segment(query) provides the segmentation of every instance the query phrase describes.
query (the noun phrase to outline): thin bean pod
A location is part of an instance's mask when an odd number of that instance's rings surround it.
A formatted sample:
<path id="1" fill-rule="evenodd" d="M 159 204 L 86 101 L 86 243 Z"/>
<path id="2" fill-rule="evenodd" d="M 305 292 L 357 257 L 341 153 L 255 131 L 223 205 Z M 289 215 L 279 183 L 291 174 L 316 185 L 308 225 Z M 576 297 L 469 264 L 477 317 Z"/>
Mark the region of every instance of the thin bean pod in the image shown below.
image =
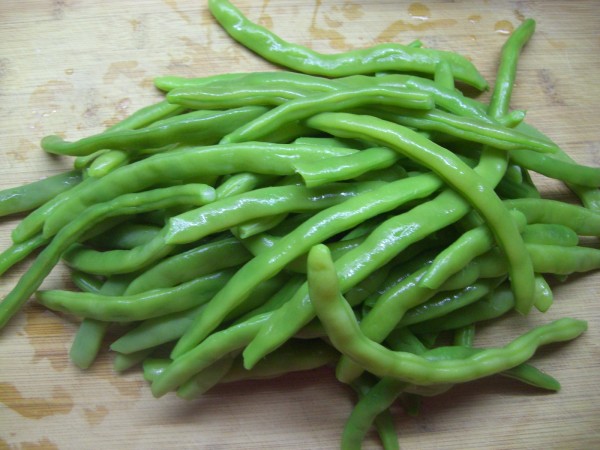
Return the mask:
<path id="1" fill-rule="evenodd" d="M 358 73 L 374 73 L 388 71 L 422 72 L 434 75 L 437 64 L 444 59 L 450 64 L 455 78 L 479 89 L 486 89 L 487 82 L 470 62 L 458 54 L 396 44 L 381 44 L 367 49 L 355 50 L 344 53 L 329 55 L 320 54 L 305 47 L 289 43 L 269 31 L 263 27 L 250 21 L 234 6 L 228 0 L 209 0 L 209 8 L 212 14 L 230 36 L 241 43 L 245 47 L 257 53 L 267 60 L 302 73 L 308 73 L 332 77 L 346 76 Z"/>
<path id="2" fill-rule="evenodd" d="M 61 193 L 80 183 L 82 179 L 81 171 L 76 170 L 57 174 L 34 182 L 0 191 L 0 217 L 8 215 L 32 210 L 42 205 L 56 196 Z"/>
<path id="3" fill-rule="evenodd" d="M 580 320 L 565 318 L 537 327 L 517 338 L 503 347 L 483 349 L 471 356 L 441 361 L 427 359 L 427 353 L 421 356 L 405 352 L 394 352 L 366 338 L 360 331 L 352 310 L 341 295 L 337 283 L 337 277 L 333 263 L 328 255 L 326 247 L 316 245 L 309 256 L 309 270 L 310 296 L 319 317 L 323 323 L 334 346 L 342 353 L 349 356 L 369 371 L 379 376 L 390 376 L 418 385 L 426 385 L 438 383 L 453 383 L 464 382 L 491 375 L 517 366 L 528 360 L 541 345 L 574 339 L 587 329 L 587 322 Z"/>
<path id="4" fill-rule="evenodd" d="M 163 208 L 179 204 L 201 204 L 214 200 L 214 189 L 203 185 L 188 185 L 170 188 L 158 189 L 137 194 L 131 194 L 118 197 L 112 201 L 99 204 L 89 208 L 82 214 L 62 228 L 39 255 L 13 289 L 0 304 L 0 330 L 36 290 L 59 260 L 65 250 L 93 225 L 98 222 L 112 216 L 136 214 L 145 211 Z"/>

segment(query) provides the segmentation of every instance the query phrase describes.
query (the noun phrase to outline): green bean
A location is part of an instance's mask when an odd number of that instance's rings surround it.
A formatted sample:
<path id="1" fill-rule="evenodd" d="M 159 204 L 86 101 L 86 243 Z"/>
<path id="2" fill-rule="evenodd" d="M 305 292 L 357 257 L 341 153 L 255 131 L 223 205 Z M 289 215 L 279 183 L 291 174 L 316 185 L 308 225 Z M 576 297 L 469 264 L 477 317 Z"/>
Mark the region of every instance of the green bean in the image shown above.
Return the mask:
<path id="1" fill-rule="evenodd" d="M 524 383 L 547 390 L 554 391 L 559 391 L 561 387 L 559 382 L 553 377 L 543 372 L 530 364 L 524 363 L 511 369 L 501 372 L 501 375 L 506 377 L 513 378 Z"/>
<path id="2" fill-rule="evenodd" d="M 565 225 L 557 224 L 549 224 L 539 223 L 537 224 L 531 224 L 524 227 L 522 235 L 524 241 L 528 244 L 558 245 L 565 246 L 576 246 L 579 242 L 579 237 L 575 231 Z"/>
<path id="3" fill-rule="evenodd" d="M 112 150 L 98 156 L 98 157 L 93 160 L 87 170 L 87 175 L 91 177 L 98 178 L 104 176 L 111 171 L 130 162 L 130 156 L 125 151 L 119 150 Z"/>
<path id="4" fill-rule="evenodd" d="M 439 179 L 434 176 L 423 175 L 394 182 L 356 197 L 351 198 L 340 204 L 324 210 L 314 215 L 281 239 L 270 249 L 256 256 L 242 267 L 232 280 L 215 297 L 207 307 L 207 313 L 199 317 L 198 322 L 182 338 L 175 347 L 175 356 L 182 354 L 200 341 L 218 325 L 228 310 L 243 300 L 257 283 L 273 275 L 294 259 L 308 250 L 312 246 L 377 214 L 391 210 L 410 200 L 429 194 L 439 188 Z"/>
<path id="5" fill-rule="evenodd" d="M 482 299 L 453 310 L 442 316 L 435 317 L 430 319 L 411 324 L 410 328 L 412 332 L 418 334 L 426 332 L 439 332 L 449 330 L 453 330 L 483 321 L 498 317 L 508 312 L 514 305 L 514 296 L 507 285 L 504 284 L 485 295 Z"/>
<path id="6" fill-rule="evenodd" d="M 234 321 L 234 324 L 238 324 L 247 320 L 254 316 L 260 315 L 264 313 L 270 313 L 275 310 L 290 299 L 303 283 L 305 278 L 297 275 L 292 275 L 288 281 L 275 293 L 266 301 L 261 305 L 253 309 Z"/>
<path id="7" fill-rule="evenodd" d="M 150 126 L 159 121 L 179 114 L 185 111 L 185 109 L 177 105 L 173 105 L 165 100 L 163 100 L 154 104 L 141 108 L 126 118 L 106 129 L 106 131 L 132 130 Z"/>
<path id="8" fill-rule="evenodd" d="M 246 239 L 252 236 L 269 231 L 279 225 L 287 219 L 290 213 L 280 213 L 247 221 L 235 227 L 235 234 L 241 239 Z"/>
<path id="9" fill-rule="evenodd" d="M 481 178 L 452 153 L 428 141 L 409 129 L 370 117 L 358 117 L 341 113 L 323 113 L 308 120 L 309 126 L 315 126 L 332 134 L 348 137 L 367 137 L 407 155 L 431 169 L 453 188 L 457 190 L 486 220 L 495 237 L 508 259 L 511 281 L 516 293 L 515 309 L 524 314 L 530 310 L 534 285 L 532 265 L 517 227 L 501 200 L 482 182 Z"/>
<path id="10" fill-rule="evenodd" d="M 434 79 L 435 83 L 447 89 L 454 89 L 455 85 L 454 78 L 450 64 L 447 61 L 443 60 L 437 64 L 434 75 Z"/>
<path id="11" fill-rule="evenodd" d="M 438 254 L 431 265 L 428 270 L 419 281 L 420 286 L 433 289 L 437 289 L 449 278 L 476 257 L 485 253 L 494 245 L 494 238 L 490 229 L 485 224 L 471 229 L 464 233 L 458 239 L 448 246 Z M 524 230 L 526 219 L 522 214 L 517 211 L 510 211 L 513 217 L 519 230 Z"/>
<path id="12" fill-rule="evenodd" d="M 570 228 L 578 234 L 585 236 L 600 236 L 600 211 L 593 211 L 581 206 L 548 199 L 514 199 L 503 201 L 509 209 L 516 209 L 527 217 L 527 224 L 544 223 L 562 225 Z"/>
<path id="13" fill-rule="evenodd" d="M 149 242 L 160 233 L 160 228 L 153 225 L 142 223 L 125 222 L 110 229 L 106 232 L 98 235 L 89 240 L 86 243 L 94 247 L 106 249 L 131 249 Z"/>
<path id="14" fill-rule="evenodd" d="M 170 188 L 159 189 L 137 194 L 124 195 L 108 202 L 98 204 L 86 210 L 75 219 L 64 226 L 39 255 L 13 289 L 0 304 L 0 329 L 4 326 L 41 284 L 45 278 L 59 260 L 63 252 L 94 224 L 109 217 L 120 215 L 130 215 L 154 209 L 164 208 L 172 205 L 185 203 L 201 204 L 214 199 L 214 189 L 203 185 L 189 185 Z"/>
<path id="15" fill-rule="evenodd" d="M 392 74 L 377 77 L 358 75 L 332 79 L 291 72 L 278 71 L 274 72 L 259 72 L 244 74 L 226 83 L 205 84 L 204 79 L 188 79 L 179 87 L 168 94 L 169 101 L 195 108 L 205 108 L 209 109 L 257 104 L 268 106 L 277 106 L 289 100 L 307 96 L 312 94 L 332 92 L 342 89 L 386 88 L 403 90 L 407 89 L 431 96 L 439 107 L 461 116 L 476 117 L 491 123 L 495 121 L 486 115 L 486 105 L 461 94 L 458 90 L 446 88 L 429 79 L 415 76 Z M 197 80 L 202 84 L 199 88 L 194 86 Z"/>
<path id="16" fill-rule="evenodd" d="M 109 324 L 108 322 L 95 320 L 90 320 L 84 319 L 80 324 L 70 349 L 69 356 L 72 363 L 81 369 L 85 369 L 89 368 L 95 359 Z"/>
<path id="17" fill-rule="evenodd" d="M 61 173 L 24 185 L 7 189 L 0 191 L 0 217 L 8 215 L 32 210 L 42 205 L 56 196 L 61 193 L 80 183 L 82 179 L 82 173 L 78 170 L 72 170 L 72 171 Z"/>
<path id="18" fill-rule="evenodd" d="M 205 304 L 177 312 L 163 315 L 143 321 L 111 344 L 111 349 L 125 354 L 138 351 L 147 348 L 152 348 L 176 340 L 181 337 L 197 316 L 201 314 L 205 308 Z M 279 276 L 261 283 L 250 296 L 245 303 L 243 308 L 239 308 L 231 312 L 226 320 L 242 321 L 255 314 L 276 296 L 276 292 L 281 289 L 285 281 L 285 277 Z"/>
<path id="19" fill-rule="evenodd" d="M 109 326 L 109 322 L 84 318 L 80 324 L 71 346 L 69 353 L 69 357 L 74 364 L 81 369 L 86 369 L 90 367 L 97 355 L 107 330 Z M 116 277 L 107 280 L 98 291 L 98 294 L 103 296 L 118 295 L 122 294 L 126 287 L 129 281 L 129 277 Z"/>
<path id="20" fill-rule="evenodd" d="M 468 60 L 457 54 L 395 44 L 382 44 L 366 49 L 331 55 L 320 54 L 305 47 L 289 43 L 257 24 L 251 22 L 236 8 L 230 2 L 223 0 L 209 0 L 209 8 L 212 14 L 230 36 L 268 61 L 293 69 L 294 71 L 334 77 L 344 76 L 359 73 L 374 73 L 386 71 L 400 71 L 434 73 L 437 64 L 444 59 L 450 64 L 455 78 L 479 89 L 484 89 L 488 86 L 485 80 Z"/>
<path id="21" fill-rule="evenodd" d="M 236 238 L 225 238 L 216 240 L 166 258 L 142 273 L 132 280 L 125 293 L 129 295 L 140 293 L 154 289 L 171 287 L 190 280 L 196 277 L 205 275 L 212 272 L 245 263 L 252 256 Z"/>
<path id="22" fill-rule="evenodd" d="M 184 399 L 189 400 L 196 398 L 203 394 L 221 381 L 224 376 L 228 373 L 234 362 L 235 351 L 224 356 L 181 385 L 177 390 L 177 396 Z"/>
<path id="23" fill-rule="evenodd" d="M 496 76 L 496 80 L 490 101 L 489 108 L 491 115 L 497 118 L 504 116 L 508 113 L 512 92 L 514 87 L 518 60 L 522 47 L 527 43 L 535 31 L 536 22 L 531 19 L 525 19 L 511 35 L 504 44 L 501 52 L 500 63 Z"/>
<path id="24" fill-rule="evenodd" d="M 382 87 L 342 90 L 331 93 L 323 93 L 311 95 L 306 97 L 288 101 L 281 105 L 250 121 L 222 138 L 221 143 L 241 142 L 259 140 L 264 136 L 285 125 L 314 115 L 326 111 L 342 111 L 364 105 L 392 105 L 396 107 L 401 107 L 423 109 L 431 109 L 434 105 L 432 98 L 427 94 L 412 91 L 408 89 L 393 89 Z"/>
<path id="25" fill-rule="evenodd" d="M 171 360 L 167 358 L 146 358 L 143 362 L 143 374 L 145 381 L 152 382 L 165 371 L 167 366 L 170 364 Z"/>
<path id="26" fill-rule="evenodd" d="M 369 371 L 379 376 L 391 376 L 418 385 L 465 382 L 513 368 L 528 360 L 541 345 L 574 339 L 586 330 L 588 323 L 580 320 L 565 318 L 537 327 L 522 335 L 503 347 L 483 349 L 471 356 L 442 361 L 428 360 L 426 354 L 420 356 L 405 352 L 393 352 L 368 339 L 361 333 L 352 310 L 341 295 L 334 266 L 324 246 L 314 246 L 309 257 L 309 269 L 308 273 L 311 299 L 319 317 L 326 329 L 333 345 L 342 353 L 350 357 Z"/>
<path id="27" fill-rule="evenodd" d="M 215 232 L 224 230 L 256 218 L 291 212 L 304 212 L 314 210 L 321 210 L 346 201 L 350 198 L 375 189 L 383 184 L 376 182 L 366 182 L 362 183 L 341 183 L 312 188 L 294 185 L 288 186 L 276 186 L 257 189 L 250 192 L 215 201 L 208 205 L 176 216 L 169 221 L 169 229 L 174 231 L 169 235 L 168 240 L 189 241 L 197 240 Z"/>
<path id="28" fill-rule="evenodd" d="M 523 363 L 515 367 L 501 372 L 498 375 L 515 379 L 527 384 L 543 389 L 554 391 L 560 390 L 560 382 L 531 365 L 526 363 Z M 430 360 L 439 361 L 461 358 L 467 358 L 475 355 L 481 351 L 480 349 L 472 348 L 461 346 L 447 346 L 445 347 L 438 347 L 429 351 L 426 357 Z M 406 390 L 412 392 L 428 396 L 435 395 L 449 390 L 452 386 L 450 383 L 445 385 L 415 386 L 416 385 L 407 386 Z"/>
<path id="29" fill-rule="evenodd" d="M 103 285 L 103 281 L 99 278 L 93 275 L 78 271 L 72 270 L 70 272 L 71 280 L 75 285 L 78 288 L 82 291 L 87 292 L 98 293 Z"/>
<path id="30" fill-rule="evenodd" d="M 273 353 L 268 358 L 261 360 L 251 371 L 244 368 L 242 359 L 238 357 L 229 371 L 221 381 L 225 383 L 234 382 L 242 380 L 261 379 L 267 379 L 276 377 L 293 372 L 311 370 L 324 366 L 333 362 L 340 354 L 331 347 L 320 339 L 302 340 L 295 339 L 290 341 Z"/>
<path id="31" fill-rule="evenodd" d="M 426 111 L 412 110 L 408 109 L 379 107 L 366 109 L 367 112 L 395 123 L 419 130 L 439 132 L 466 141 L 489 145 L 496 149 L 513 150 L 510 154 L 517 153 L 525 149 L 532 149 L 523 151 L 529 151 L 554 153 L 558 151 L 555 144 L 550 144 L 544 140 L 531 137 L 496 123 L 492 123 L 475 117 L 463 117 L 437 109 L 433 109 Z M 273 115 L 275 109 L 268 113 Z"/>
<path id="32" fill-rule="evenodd" d="M 74 186 L 70 189 L 59 194 L 30 213 L 18 224 L 12 232 L 11 236 L 14 243 L 21 243 L 31 238 L 42 231 L 46 218 L 52 214 L 62 203 L 82 190 L 86 190 L 86 186 L 93 184 L 98 180 L 89 177 L 82 180 L 79 184 Z"/>
<path id="33" fill-rule="evenodd" d="M 113 367 L 116 372 L 123 372 L 137 365 L 146 359 L 154 350 L 153 348 L 151 349 L 147 349 L 134 353 L 126 354 L 116 353 L 114 357 L 113 363 Z"/>
<path id="34" fill-rule="evenodd" d="M 526 198 L 541 199 L 541 195 L 538 189 L 531 183 L 524 181 L 518 183 L 510 180 L 505 177 L 500 180 L 496 186 L 496 191 L 501 198 L 506 199 L 513 199 Z"/>
<path id="35" fill-rule="evenodd" d="M 339 258 L 336 263 L 344 291 L 350 288 L 377 268 L 391 260 L 412 244 L 425 238 L 446 225 L 457 220 L 468 211 L 467 205 L 450 210 L 431 208 L 437 203 L 434 201 L 416 206 L 407 212 L 390 218 L 379 224 L 377 228 L 371 232 L 363 244 Z M 308 298 L 308 290 L 305 284 L 291 300 L 275 312 L 269 323 L 248 346 L 244 352 L 244 357 L 248 367 L 289 338 L 294 333 L 314 317 L 314 310 Z M 506 262 L 503 260 L 502 271 L 506 272 Z M 436 199 L 444 200 L 444 195 L 440 194 Z"/>
<path id="36" fill-rule="evenodd" d="M 163 373 L 154 380 L 151 387 L 153 395 L 157 397 L 163 396 L 168 392 L 174 390 L 194 375 L 210 365 L 225 355 L 235 350 L 243 348 L 253 337 L 261 326 L 271 313 L 265 313 L 251 317 L 245 321 L 216 332 L 210 335 L 198 345 L 175 357 L 170 365 L 165 369 Z"/>
<path id="37" fill-rule="evenodd" d="M 124 354 L 134 353 L 148 349 L 154 348 L 177 339 L 182 335 L 196 316 L 202 313 L 205 308 L 205 303 L 201 305 L 185 310 L 162 315 L 158 317 L 145 320 L 130 330 L 109 345 L 112 350 Z"/>
<path id="38" fill-rule="evenodd" d="M 56 290 L 38 291 L 36 295 L 38 301 L 48 308 L 57 311 L 69 312 L 76 315 L 105 321 L 128 322 L 142 320 L 188 309 L 202 304 L 210 300 L 214 294 L 233 274 L 234 270 L 228 269 L 200 277 L 172 288 L 157 289 L 144 293 L 132 295 L 112 296 L 107 298 L 91 293 L 81 293 Z"/>
<path id="39" fill-rule="evenodd" d="M 249 172 L 243 172 L 231 176 L 216 187 L 217 198 L 219 199 L 247 192 L 259 187 L 266 185 L 271 181 L 273 181 L 275 177 Z"/>
<path id="40" fill-rule="evenodd" d="M 159 76 L 154 78 L 154 85 L 159 89 L 167 92 L 180 87 L 197 87 L 212 83 L 221 84 L 231 80 L 233 81 L 237 81 L 246 74 L 244 73 L 226 73 L 224 74 L 220 74 L 198 78 L 189 78 L 169 75 L 167 76 Z"/>
<path id="41" fill-rule="evenodd" d="M 80 188 L 70 197 L 65 196 L 49 215 L 44 217 L 44 236 L 51 236 L 90 205 L 108 200 L 124 193 L 139 191 L 160 183 L 165 184 L 173 180 L 182 181 L 196 180 L 201 176 L 211 176 L 250 171 L 262 174 L 283 175 L 294 174 L 294 163 L 303 159 L 319 159 L 331 156 L 353 153 L 354 150 L 335 148 L 322 149 L 311 146 L 259 143 L 242 143 L 244 144 L 219 145 L 204 147 L 193 147 L 175 152 L 158 154 L 120 168 L 99 179 L 89 179 L 94 181 Z"/>
<path id="42" fill-rule="evenodd" d="M 577 246 L 568 247 L 556 245 L 527 244 L 527 250 L 531 257 L 534 261 L 535 271 L 539 273 L 548 273 L 560 275 L 568 275 L 573 273 L 590 271 L 600 269 L 600 249 Z"/>
<path id="43" fill-rule="evenodd" d="M 153 126 L 134 130 L 125 129 L 114 131 L 108 131 L 73 142 L 68 142 L 55 135 L 47 136 L 41 141 L 42 148 L 49 153 L 73 155 L 74 156 L 88 155 L 98 150 L 107 148 L 128 151 L 145 150 L 151 148 L 157 148 L 176 143 L 199 145 L 210 145 L 216 143 L 222 136 L 235 129 L 242 124 L 264 113 L 265 109 L 261 107 L 248 107 L 222 111 L 197 111 L 165 119 Z"/>
<path id="44" fill-rule="evenodd" d="M 537 274 L 535 278 L 536 282 L 536 286 L 534 298 L 534 305 L 538 311 L 543 312 L 548 311 L 552 304 L 554 299 L 553 293 L 551 288 L 548 283 L 542 275 Z"/>
<path id="45" fill-rule="evenodd" d="M 596 188 L 600 187 L 600 168 L 583 166 L 572 162 L 560 160 L 548 155 L 542 155 L 538 153 L 527 150 L 520 150 L 511 153 L 511 159 L 516 163 L 528 169 L 546 176 L 552 178 L 587 187 Z"/>
<path id="46" fill-rule="evenodd" d="M 468 347 L 472 347 L 474 342 L 475 328 L 475 324 L 469 324 L 454 330 L 453 341 L 453 345 L 460 346 Z"/>
<path id="47" fill-rule="evenodd" d="M 395 429 L 394 419 L 389 408 L 384 410 L 375 417 L 373 424 L 377 431 L 384 450 L 399 450 L 398 434 Z M 357 392 L 359 399 L 368 394 L 369 390 L 373 387 L 374 382 L 369 380 L 365 380 L 362 378 L 352 384 L 352 388 Z"/>
<path id="48" fill-rule="evenodd" d="M 581 185 L 576 183 L 566 182 L 565 184 L 577 195 L 585 207 L 595 212 L 600 212 L 600 191 L 599 189 Z M 523 122 L 516 127 L 520 132 L 532 136 L 544 139 L 551 143 L 552 141 L 542 133 L 527 123 Z M 576 163 L 576 161 L 561 149 L 559 147 L 559 151 L 553 155 L 555 158 L 568 163 Z"/>
<path id="49" fill-rule="evenodd" d="M 352 179 L 371 171 L 389 167 L 398 161 L 400 157 L 397 152 L 383 147 L 374 147 L 346 156 L 329 158 L 318 161 L 302 163 L 302 161 L 296 165 L 296 171 L 301 175 L 304 182 L 307 186 L 312 187 L 334 182 L 348 180 Z"/>
<path id="50" fill-rule="evenodd" d="M 173 252 L 176 247 L 165 243 L 164 229 L 149 242 L 130 249 L 121 249 L 102 251 L 97 251 L 80 244 L 71 245 L 62 255 L 63 261 L 73 269 L 87 272 L 91 274 L 108 276 L 113 275 L 131 273 L 139 271 L 146 268 L 153 263 L 167 256 Z"/>
<path id="51" fill-rule="evenodd" d="M 487 110 L 489 115 L 496 119 L 506 116 L 509 110 L 511 96 L 516 76 L 519 56 L 522 48 L 529 40 L 535 30 L 535 21 L 528 19 L 519 25 L 507 40 L 501 49 L 500 63 L 497 73 L 491 100 Z M 493 147 L 486 146 L 483 150 L 479 164 L 475 171 L 482 176 L 487 185 L 495 188 L 502 179 L 508 167 L 508 155 Z M 516 309 L 522 311 L 521 300 L 517 297 Z M 555 153 L 560 152 L 560 148 L 556 148 Z"/>
<path id="52" fill-rule="evenodd" d="M 0 275 L 2 275 L 12 267 L 29 256 L 33 252 L 39 248 L 47 244 L 50 239 L 44 238 L 40 233 L 22 242 L 13 244 L 1 253 L 0 254 Z"/>
<path id="53" fill-rule="evenodd" d="M 404 381 L 391 378 L 383 378 L 378 382 L 362 396 L 354 407 L 344 426 L 341 441 L 341 448 L 345 450 L 362 449 L 362 443 L 371 427 L 379 415 L 388 410 L 407 385 Z M 395 447 L 399 448 L 396 437 L 396 443 Z"/>
<path id="54" fill-rule="evenodd" d="M 404 327 L 409 326 L 435 318 L 441 318 L 451 313 L 456 310 L 478 301 L 482 298 L 490 294 L 504 280 L 504 276 L 499 278 L 483 279 L 462 288 L 447 292 L 443 291 L 436 294 L 428 301 L 420 305 L 415 306 L 407 310 L 397 323 L 396 327 Z M 377 340 L 378 336 L 372 335 L 371 339 Z M 367 330 L 367 327 L 361 327 L 361 329 Z"/>
<path id="55" fill-rule="evenodd" d="M 425 288 L 419 287 L 418 280 L 428 268 L 424 267 L 407 277 L 380 296 L 371 309 L 362 319 L 360 325 L 361 331 L 367 338 L 377 342 L 382 342 L 395 327 L 402 327 L 414 322 L 424 320 L 424 317 L 439 316 L 460 307 L 475 302 L 487 294 L 500 282 L 496 279 L 481 281 L 449 293 L 441 293 L 436 296 L 436 291 Z M 342 357 L 337 368 L 338 379 L 348 382 L 356 378 L 360 373 L 360 368 L 346 357 Z M 410 316 L 406 317 L 411 310 Z"/>

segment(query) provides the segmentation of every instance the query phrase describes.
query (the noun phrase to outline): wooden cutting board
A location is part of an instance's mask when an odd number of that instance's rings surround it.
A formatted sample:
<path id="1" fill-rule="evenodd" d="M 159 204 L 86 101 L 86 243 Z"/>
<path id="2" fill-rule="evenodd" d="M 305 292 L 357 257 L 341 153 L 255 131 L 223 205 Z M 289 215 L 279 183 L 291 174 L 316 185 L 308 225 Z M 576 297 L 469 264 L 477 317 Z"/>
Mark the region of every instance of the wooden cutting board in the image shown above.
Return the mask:
<path id="1" fill-rule="evenodd" d="M 112 355 L 106 349 L 92 369 L 81 371 L 69 363 L 68 352 L 76 325 L 31 303 L 3 330 L 0 339 L 0 449 L 94 449 L 241 448 L 245 449 L 338 448 L 341 429 L 355 399 L 329 369 L 291 375 L 280 380 L 219 386 L 196 401 L 185 402 L 172 395 L 154 400 L 138 369 L 119 375 L 112 370 Z M 203 0 L 138 0 L 2 0 L 0 8 L 0 188 L 12 187 L 70 168 L 71 159 L 49 156 L 39 149 L 39 139 L 53 132 L 72 140 L 96 133 L 162 96 L 153 87 L 152 77 L 169 74 L 187 76 L 274 69 L 230 40 L 212 19 Z M 600 7 L 596 1 L 471 1 L 435 2 L 311 0 L 237 1 L 244 13 L 287 39 L 327 53 L 388 41 L 409 42 L 418 38 L 428 47 L 457 51 L 471 58 L 487 79 L 493 81 L 500 49 L 508 34 L 527 16 L 537 19 L 537 31 L 522 57 L 512 107 L 528 111 L 528 121 L 548 134 L 579 162 L 597 166 L 600 162 L 600 75 Z M 440 396 L 425 400 L 419 417 L 409 417 L 395 409 L 402 449 L 600 449 L 600 338 L 599 273 L 573 277 L 555 287 L 555 305 L 545 314 L 535 312 L 526 318 L 512 315 L 481 331 L 477 344 L 498 345 L 538 323 L 565 316 L 589 320 L 589 331 L 572 343 L 547 347 L 534 358 L 535 364 L 560 380 L 563 388 L 559 394 L 547 394 L 506 379 L 492 378 L 459 386 Z M 545 197 L 570 198 L 562 185 L 536 177 Z M 57 268 L 43 286 L 62 287 L 69 284 L 65 269 Z M 19 217 L 0 222 L 0 247 L 9 246 L 9 234 Z M 22 274 L 22 267 L 2 277 L 0 291 L 4 296 Z M 380 448 L 375 435 L 370 435 L 364 448 Z"/>

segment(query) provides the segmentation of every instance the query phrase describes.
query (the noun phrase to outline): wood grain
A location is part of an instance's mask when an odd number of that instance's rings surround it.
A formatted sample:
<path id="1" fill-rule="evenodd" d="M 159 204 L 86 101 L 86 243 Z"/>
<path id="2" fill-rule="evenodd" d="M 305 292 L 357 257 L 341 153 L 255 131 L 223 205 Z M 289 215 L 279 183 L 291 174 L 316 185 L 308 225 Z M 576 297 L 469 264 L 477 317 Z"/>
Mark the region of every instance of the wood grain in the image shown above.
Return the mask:
<path id="1" fill-rule="evenodd" d="M 39 139 L 54 132 L 73 140 L 96 132 L 161 97 L 152 84 L 153 77 L 168 74 L 195 76 L 237 71 L 270 70 L 274 67 L 233 43 L 213 21 L 203 0 L 112 0 L 2 0 L 0 10 L 0 188 L 12 187 L 66 169 L 70 159 L 50 156 L 39 150 Z M 67 354 L 76 324 L 29 304 L 0 336 L 0 449 L 41 448 L 79 449 L 84 448 L 157 449 L 170 448 L 337 449 L 341 428 L 352 407 L 353 395 L 335 380 L 331 370 L 320 370 L 270 382 L 240 383 L 216 388 L 197 401 L 186 403 L 171 395 L 156 401 L 137 370 L 119 376 L 112 371 L 110 353 L 106 350 L 91 370 L 83 372 L 70 365 Z M 526 16 L 537 19 L 537 32 L 522 56 L 512 107 L 528 111 L 528 121 L 548 134 L 580 163 L 600 165 L 600 130 L 596 108 L 600 100 L 600 10 L 596 1 L 471 1 L 435 2 L 311 0 L 238 0 L 237 4 L 253 20 L 259 21 L 285 38 L 327 53 L 392 40 L 406 43 L 419 38 L 427 46 L 460 52 L 471 58 L 487 79 L 493 81 L 499 51 L 509 32 Z M 459 386 L 441 396 L 425 400 L 421 416 L 409 419 L 399 411 L 396 418 L 402 449 L 600 449 L 600 337 L 599 274 L 577 276 L 555 287 L 555 306 L 544 315 L 535 312 L 526 318 L 512 315 L 481 331 L 478 344 L 502 343 L 533 325 L 566 315 L 589 320 L 589 331 L 572 343 L 547 347 L 535 357 L 535 364 L 558 378 L 564 387 L 559 394 L 544 394 L 506 379 L 492 378 Z M 564 187 L 540 176 L 536 179 L 546 196 L 571 199 Z M 0 222 L 0 246 L 8 247 L 10 231 L 19 217 Z M 68 282 L 64 268 L 56 268 L 44 286 L 63 286 Z M 4 296 L 22 272 L 22 267 L 2 277 L 0 291 Z M 370 436 L 364 448 L 380 448 L 376 436 Z"/>

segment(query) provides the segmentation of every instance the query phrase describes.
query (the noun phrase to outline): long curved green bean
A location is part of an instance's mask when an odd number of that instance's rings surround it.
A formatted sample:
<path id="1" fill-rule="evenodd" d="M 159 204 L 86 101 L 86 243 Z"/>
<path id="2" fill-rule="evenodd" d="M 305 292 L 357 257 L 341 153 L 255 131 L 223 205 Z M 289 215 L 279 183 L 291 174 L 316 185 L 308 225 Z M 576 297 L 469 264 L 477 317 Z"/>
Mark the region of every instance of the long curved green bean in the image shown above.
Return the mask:
<path id="1" fill-rule="evenodd" d="M 202 177 L 252 171 L 260 174 L 283 175 L 290 175 L 294 173 L 294 163 L 304 159 L 311 160 L 352 153 L 357 151 L 343 148 L 318 148 L 293 144 L 244 143 L 242 144 L 218 145 L 203 147 L 192 147 L 173 152 L 158 154 L 120 168 L 99 179 L 90 179 L 94 181 L 80 188 L 69 197 L 65 196 L 44 220 L 44 236 L 52 236 L 87 207 L 95 203 L 106 201 L 128 192 L 137 192 L 159 184 L 194 180 Z"/>
<path id="2" fill-rule="evenodd" d="M 39 255 L 13 289 L 0 304 L 0 329 L 4 326 L 36 290 L 59 260 L 63 252 L 94 224 L 109 217 L 119 215 L 129 215 L 179 204 L 201 204 L 214 200 L 214 189 L 205 185 L 186 185 L 169 188 L 158 189 L 140 193 L 124 195 L 111 201 L 99 204 L 89 208 L 82 214 L 62 228 Z"/>
<path id="3" fill-rule="evenodd" d="M 457 54 L 395 44 L 383 44 L 366 49 L 349 51 L 345 53 L 329 55 L 320 54 L 305 47 L 289 43 L 257 24 L 251 22 L 234 6 L 228 0 L 209 0 L 209 10 L 231 37 L 269 61 L 300 72 L 335 77 L 361 73 L 372 73 L 391 71 L 421 72 L 434 74 L 438 63 L 444 59 L 451 65 L 454 78 L 484 90 L 488 83 L 467 59 Z"/>
<path id="4" fill-rule="evenodd" d="M 210 300 L 214 294 L 233 274 L 235 270 L 227 269 L 202 276 L 172 288 L 155 289 L 148 292 L 134 295 L 112 296 L 104 298 L 96 294 L 57 290 L 38 291 L 36 296 L 38 301 L 48 308 L 57 311 L 69 312 L 79 316 L 98 320 L 118 322 L 129 322 L 148 319 L 175 312 L 186 310 L 202 304 Z"/>
<path id="5" fill-rule="evenodd" d="M 379 376 L 390 376 L 418 385 L 465 382 L 491 375 L 517 366 L 528 360 L 541 345 L 575 339 L 587 329 L 587 322 L 580 320 L 565 318 L 540 326 L 522 335 L 503 347 L 482 349 L 473 355 L 466 357 L 440 361 L 427 359 L 427 352 L 422 357 L 406 352 L 394 352 L 368 339 L 361 333 L 352 310 L 340 294 L 336 272 L 325 246 L 314 246 L 309 256 L 309 269 L 308 273 L 311 299 L 319 317 L 323 323 L 334 346 L 342 353 L 347 355 L 367 370 Z"/>
<path id="6" fill-rule="evenodd" d="M 306 253 L 311 246 L 360 223 L 366 219 L 398 207 L 406 202 L 434 192 L 440 185 L 439 179 L 434 176 L 422 175 L 393 182 L 356 197 L 350 198 L 344 202 L 315 214 L 292 232 L 281 238 L 273 247 L 250 260 L 216 296 L 207 307 L 208 312 L 199 317 L 198 322 L 181 339 L 175 347 L 173 356 L 180 355 L 191 348 L 200 341 L 217 326 L 230 309 L 241 302 L 258 282 L 272 276 L 301 254 Z"/>
<path id="7" fill-rule="evenodd" d="M 470 203 L 484 218 L 509 261 L 509 272 L 516 295 L 515 309 L 524 315 L 532 308 L 531 300 L 534 288 L 532 264 L 518 230 L 505 205 L 489 188 L 483 179 L 453 154 L 431 142 L 407 128 L 371 117 L 359 117 L 342 113 L 322 113 L 308 120 L 308 125 L 344 137 L 366 137 L 406 155 L 431 169 Z"/>
<path id="8" fill-rule="evenodd" d="M 108 148 L 128 151 L 143 150 L 162 147 L 172 144 L 209 145 L 216 143 L 222 136 L 237 128 L 242 124 L 264 113 L 267 109 L 253 106 L 223 111 L 197 111 L 161 120 L 160 124 L 155 123 L 154 126 L 132 130 L 126 129 L 114 131 L 108 131 L 73 142 L 65 141 L 58 136 L 53 135 L 43 138 L 41 144 L 45 152 L 77 156 L 89 155 L 99 150 Z"/>

